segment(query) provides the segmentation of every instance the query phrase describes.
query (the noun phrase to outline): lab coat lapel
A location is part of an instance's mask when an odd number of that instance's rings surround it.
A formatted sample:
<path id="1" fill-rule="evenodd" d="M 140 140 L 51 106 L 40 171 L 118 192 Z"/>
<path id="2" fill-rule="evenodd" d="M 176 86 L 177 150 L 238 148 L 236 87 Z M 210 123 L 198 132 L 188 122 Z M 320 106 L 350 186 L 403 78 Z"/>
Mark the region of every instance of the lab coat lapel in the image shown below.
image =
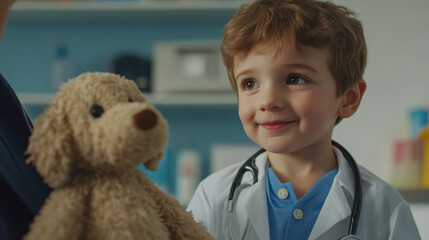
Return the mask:
<path id="1" fill-rule="evenodd" d="M 259 239 L 269 239 L 269 229 L 268 216 L 266 195 L 265 186 L 265 171 L 266 157 L 266 153 L 262 153 L 256 160 L 256 165 L 259 170 L 258 178 L 258 182 L 250 188 L 250 190 L 244 195 L 245 199 L 244 203 L 246 211 L 250 220 L 251 227 L 255 231 Z"/>
<path id="2" fill-rule="evenodd" d="M 346 196 L 346 192 L 354 198 L 354 188 L 352 176 L 352 172 L 347 162 L 340 151 L 334 147 L 337 157 L 338 161 L 339 169 L 338 173 L 334 180 L 330 191 L 325 201 L 318 218 L 309 237 L 309 240 L 317 239 L 323 234 L 333 227 L 341 221 L 351 215 L 351 203 L 349 203 Z M 348 229 L 344 229 L 345 231 Z"/>

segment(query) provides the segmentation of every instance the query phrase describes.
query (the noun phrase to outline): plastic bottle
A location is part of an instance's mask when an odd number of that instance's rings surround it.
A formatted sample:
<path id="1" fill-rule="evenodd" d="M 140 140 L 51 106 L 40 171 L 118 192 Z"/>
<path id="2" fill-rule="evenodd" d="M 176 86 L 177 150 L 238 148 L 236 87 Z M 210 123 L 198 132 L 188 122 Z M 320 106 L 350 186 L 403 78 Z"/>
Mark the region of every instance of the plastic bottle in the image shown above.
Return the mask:
<path id="1" fill-rule="evenodd" d="M 186 147 L 178 153 L 177 160 L 177 169 L 176 194 L 177 198 L 182 205 L 186 206 L 189 202 L 201 179 L 201 157 L 199 153 L 195 150 L 189 147 Z"/>
<path id="2" fill-rule="evenodd" d="M 61 85 L 73 76 L 73 68 L 68 56 L 68 52 L 67 47 L 65 43 L 61 42 L 56 45 L 55 52 L 55 58 L 52 67 L 52 90 L 56 92 L 60 89 Z"/>
<path id="3" fill-rule="evenodd" d="M 422 142 L 418 140 L 414 139 L 402 139 L 396 141 L 394 145 L 394 156 L 393 167 L 392 184 L 395 188 L 400 189 L 419 189 L 421 180 L 420 172 L 421 168 L 422 148 Z"/>

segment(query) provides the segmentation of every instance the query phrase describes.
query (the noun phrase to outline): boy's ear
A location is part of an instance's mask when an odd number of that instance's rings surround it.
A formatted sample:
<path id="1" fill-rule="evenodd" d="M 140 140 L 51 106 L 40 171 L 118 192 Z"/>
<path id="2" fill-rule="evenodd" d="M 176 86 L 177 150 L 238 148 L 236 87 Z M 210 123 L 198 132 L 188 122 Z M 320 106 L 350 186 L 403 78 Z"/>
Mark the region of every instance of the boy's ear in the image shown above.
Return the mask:
<path id="1" fill-rule="evenodd" d="M 366 83 L 363 79 L 359 81 L 353 86 L 348 90 L 346 92 L 342 97 L 343 97 L 343 101 L 341 106 L 340 107 L 338 112 L 338 116 L 342 118 L 347 118 L 353 115 L 357 110 L 360 104 L 362 97 L 363 96 L 366 89 Z"/>

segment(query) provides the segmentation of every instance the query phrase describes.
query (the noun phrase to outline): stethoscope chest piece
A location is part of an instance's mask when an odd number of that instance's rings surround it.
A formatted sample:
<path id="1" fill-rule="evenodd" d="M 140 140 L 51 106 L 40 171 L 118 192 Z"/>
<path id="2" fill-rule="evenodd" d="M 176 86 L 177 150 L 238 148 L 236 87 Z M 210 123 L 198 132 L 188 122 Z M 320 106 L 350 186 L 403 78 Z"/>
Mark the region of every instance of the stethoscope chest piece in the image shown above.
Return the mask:
<path id="1" fill-rule="evenodd" d="M 353 235 L 347 235 L 345 236 L 340 239 L 341 240 L 362 240 L 358 237 Z"/>

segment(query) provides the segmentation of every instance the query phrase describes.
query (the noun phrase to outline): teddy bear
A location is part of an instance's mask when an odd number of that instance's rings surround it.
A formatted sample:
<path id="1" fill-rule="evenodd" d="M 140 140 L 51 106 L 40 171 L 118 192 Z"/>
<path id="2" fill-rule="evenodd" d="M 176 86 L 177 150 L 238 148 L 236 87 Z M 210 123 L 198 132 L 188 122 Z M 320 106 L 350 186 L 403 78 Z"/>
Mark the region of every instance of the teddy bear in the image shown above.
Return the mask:
<path id="1" fill-rule="evenodd" d="M 81 75 L 64 83 L 54 100 L 42 114 L 36 119 L 27 150 L 28 158 L 27 162 L 33 163 L 44 180 L 53 190 L 30 226 L 30 230 L 23 239 L 36 240 L 48 239 L 59 240 L 89 239 L 93 240 L 162 239 L 213 239 L 202 224 L 195 222 L 191 213 L 186 211 L 175 198 L 162 190 L 142 172 L 135 168 L 141 164 L 150 170 L 156 170 L 158 163 L 163 157 L 163 152 L 168 139 L 168 126 L 166 121 L 158 110 L 147 101 L 134 82 L 118 75 L 110 73 L 90 72 Z"/>

